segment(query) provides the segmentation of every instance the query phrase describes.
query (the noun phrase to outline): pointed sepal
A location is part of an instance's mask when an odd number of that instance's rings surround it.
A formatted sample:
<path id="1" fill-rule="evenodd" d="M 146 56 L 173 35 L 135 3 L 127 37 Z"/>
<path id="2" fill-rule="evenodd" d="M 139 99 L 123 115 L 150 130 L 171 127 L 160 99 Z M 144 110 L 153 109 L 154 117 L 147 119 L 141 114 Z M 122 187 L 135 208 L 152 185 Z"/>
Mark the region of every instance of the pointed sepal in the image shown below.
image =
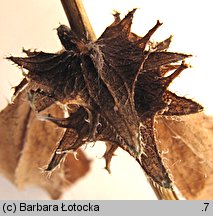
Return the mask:
<path id="1" fill-rule="evenodd" d="M 191 57 L 191 55 L 190 55 L 179 53 L 166 52 L 162 51 L 163 52 L 154 52 L 150 53 L 150 54 L 144 64 L 143 70 L 144 72 L 147 71 L 155 69 L 161 67 L 159 66 L 163 66 L 180 61 L 185 59 L 189 57 Z"/>
<path id="2" fill-rule="evenodd" d="M 162 187 L 167 188 L 172 188 L 172 182 L 170 178 L 169 177 L 168 171 L 166 170 L 159 153 L 156 145 L 155 138 L 154 130 L 153 126 L 154 122 L 154 116 L 147 118 L 141 118 L 141 121 L 143 125 L 141 128 L 141 137 L 144 143 L 145 143 L 144 148 L 144 154 L 141 155 L 141 158 L 137 159 L 137 160 L 144 170 L 148 176 Z"/>
<path id="3" fill-rule="evenodd" d="M 169 47 L 172 41 L 172 36 L 173 38 L 172 34 L 170 37 L 159 43 L 157 45 L 155 48 L 155 50 L 159 52 L 160 51 L 166 51 Z"/>
<path id="4" fill-rule="evenodd" d="M 106 145 L 106 150 L 103 156 L 103 157 L 105 160 L 106 164 L 105 168 L 110 174 L 111 172 L 110 168 L 112 157 L 116 155 L 113 153 L 117 150 L 118 146 L 116 144 L 107 142 L 105 143 Z"/>
<path id="5" fill-rule="evenodd" d="M 169 116 L 173 116 L 175 115 L 179 116 L 182 115 L 186 115 L 190 114 L 197 113 L 203 110 L 203 107 L 199 104 L 190 99 L 188 99 L 184 97 L 177 96 L 176 94 L 169 91 L 166 91 L 163 96 L 163 99 L 168 105 L 164 112 L 163 110 L 163 115 Z"/>

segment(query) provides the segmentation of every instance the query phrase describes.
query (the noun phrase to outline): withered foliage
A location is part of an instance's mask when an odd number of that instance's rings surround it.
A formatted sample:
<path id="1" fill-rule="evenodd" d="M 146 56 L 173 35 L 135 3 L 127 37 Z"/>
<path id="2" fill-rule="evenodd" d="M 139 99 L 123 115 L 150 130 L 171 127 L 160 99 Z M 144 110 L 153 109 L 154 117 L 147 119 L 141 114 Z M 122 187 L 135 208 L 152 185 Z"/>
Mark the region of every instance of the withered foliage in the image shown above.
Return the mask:
<path id="1" fill-rule="evenodd" d="M 90 162 L 81 150 L 78 151 L 78 160 L 75 159 L 73 155 L 69 154 L 59 169 L 58 169 L 48 177 L 46 173 L 42 173 L 42 169 L 47 165 L 52 154 L 56 146 L 58 141 L 63 133 L 63 129 L 58 128 L 54 125 L 47 122 L 38 121 L 27 100 L 26 99 L 26 93 L 27 89 L 24 89 L 15 99 L 13 103 L 8 105 L 5 109 L 0 112 L 0 172 L 8 179 L 19 188 L 23 189 L 30 185 L 38 186 L 46 190 L 50 195 L 54 199 L 60 198 L 66 188 L 72 185 L 89 171 L 90 166 Z M 43 112 L 50 112 L 56 115 L 63 117 L 63 112 L 58 106 L 53 105 Z"/>
<path id="2" fill-rule="evenodd" d="M 161 157 L 172 175 L 175 183 L 182 195 L 187 199 L 195 199 L 204 200 L 213 198 L 213 163 L 212 159 L 213 151 L 213 117 L 204 115 L 203 113 L 199 113 L 199 114 L 187 116 L 182 116 L 175 120 L 166 118 L 158 115 L 155 125 L 157 132 L 157 143 L 158 149 L 162 152 Z"/>
<path id="3" fill-rule="evenodd" d="M 161 156 L 157 148 L 154 130 L 154 121 L 157 116 L 178 116 L 196 113 L 202 110 L 202 106 L 191 100 L 176 95 L 168 90 L 168 86 L 188 66 L 183 60 L 191 56 L 181 53 L 167 52 L 172 37 L 158 43 L 153 43 L 149 40 L 153 34 L 161 25 L 159 21 L 144 37 L 140 37 L 130 31 L 135 9 L 127 14 L 125 18 L 121 20 L 117 12 L 114 21 L 95 42 L 79 38 L 74 31 L 62 24 L 57 30 L 58 35 L 64 49 L 56 54 L 26 50 L 24 50 L 28 57 L 7 57 L 12 61 L 28 71 L 20 85 L 16 87 L 15 96 L 19 93 L 23 87 L 28 86 L 28 98 L 32 107 L 36 112 L 40 112 L 54 103 L 59 103 L 66 107 L 68 118 L 60 118 L 50 114 L 45 116 L 38 114 L 40 119 L 50 121 L 66 129 L 46 170 L 53 170 L 68 152 L 75 152 L 84 144 L 100 140 L 105 142 L 107 147 L 104 156 L 106 160 L 106 169 L 110 172 L 110 160 L 118 147 L 122 148 L 137 160 L 151 180 L 164 188 L 172 189 L 172 182 L 162 161 Z M 169 71 L 171 75 L 166 75 Z"/>

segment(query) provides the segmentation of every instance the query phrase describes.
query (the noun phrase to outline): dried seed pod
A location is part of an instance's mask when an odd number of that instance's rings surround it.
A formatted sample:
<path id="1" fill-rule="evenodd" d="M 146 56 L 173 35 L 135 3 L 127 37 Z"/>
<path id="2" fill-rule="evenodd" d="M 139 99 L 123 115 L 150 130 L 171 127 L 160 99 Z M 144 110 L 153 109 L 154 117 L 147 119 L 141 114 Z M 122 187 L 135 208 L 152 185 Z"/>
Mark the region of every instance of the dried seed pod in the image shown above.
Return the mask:
<path id="1" fill-rule="evenodd" d="M 138 161 L 146 173 L 155 183 L 164 188 L 173 189 L 172 182 L 159 154 L 154 133 L 154 121 L 156 117 L 161 115 L 172 116 L 186 115 L 199 112 L 203 109 L 201 105 L 191 100 L 176 95 L 168 90 L 170 83 L 188 66 L 183 62 L 179 65 L 172 64 L 191 56 L 187 54 L 167 52 L 171 38 L 159 43 L 154 47 L 150 47 L 150 38 L 162 24 L 158 21 L 143 38 L 131 32 L 131 26 L 135 8 L 121 20 L 117 12 L 114 21 L 95 42 L 78 37 L 76 33 L 62 24 L 57 30 L 59 38 L 64 48 L 60 53 L 52 54 L 41 52 L 24 51 L 29 56 L 24 58 L 16 57 L 7 58 L 29 71 L 26 77 L 29 85 L 34 82 L 38 87 L 33 96 L 36 100 L 29 99 L 32 105 L 37 112 L 49 106 L 49 102 L 59 102 L 69 109 L 69 118 L 61 119 L 51 116 L 42 117 L 43 119 L 51 121 L 62 127 L 67 128 L 49 165 L 48 171 L 58 165 L 67 151 L 75 151 L 86 142 L 101 140 L 107 142 L 107 149 L 104 155 L 106 162 L 106 167 L 109 171 L 109 164 L 115 150 L 119 147 L 123 148 Z M 165 76 L 168 71 L 175 70 L 170 76 Z M 75 110 L 71 108 L 73 104 L 78 106 Z M 58 151 L 64 152 L 58 157 Z M 44 100 L 38 95 L 43 95 Z M 75 136 L 71 135 L 75 132 Z"/>

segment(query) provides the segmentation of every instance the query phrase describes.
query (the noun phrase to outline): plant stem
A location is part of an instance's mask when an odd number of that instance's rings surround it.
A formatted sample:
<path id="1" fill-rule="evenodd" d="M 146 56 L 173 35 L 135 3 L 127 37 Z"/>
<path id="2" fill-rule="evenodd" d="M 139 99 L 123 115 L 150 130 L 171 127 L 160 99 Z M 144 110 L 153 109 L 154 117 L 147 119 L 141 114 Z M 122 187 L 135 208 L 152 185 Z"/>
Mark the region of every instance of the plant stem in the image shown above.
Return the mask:
<path id="1" fill-rule="evenodd" d="M 96 40 L 96 36 L 95 34 L 88 18 L 82 2 L 82 0 L 61 0 L 61 2 L 62 4 L 68 20 L 71 27 L 78 35 L 86 39 L 93 40 L 93 41 Z"/>

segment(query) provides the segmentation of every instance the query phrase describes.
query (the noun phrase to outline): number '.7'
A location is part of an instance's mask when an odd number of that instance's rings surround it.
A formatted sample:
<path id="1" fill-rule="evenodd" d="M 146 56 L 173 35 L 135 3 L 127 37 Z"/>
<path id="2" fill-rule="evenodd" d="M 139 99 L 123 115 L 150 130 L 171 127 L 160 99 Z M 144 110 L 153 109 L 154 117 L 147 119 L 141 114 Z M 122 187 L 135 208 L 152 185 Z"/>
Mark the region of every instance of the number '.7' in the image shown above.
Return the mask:
<path id="1" fill-rule="evenodd" d="M 206 204 L 204 212 L 205 210 L 206 212 L 209 205 L 209 203 L 204 203 L 205 206 Z"/>

